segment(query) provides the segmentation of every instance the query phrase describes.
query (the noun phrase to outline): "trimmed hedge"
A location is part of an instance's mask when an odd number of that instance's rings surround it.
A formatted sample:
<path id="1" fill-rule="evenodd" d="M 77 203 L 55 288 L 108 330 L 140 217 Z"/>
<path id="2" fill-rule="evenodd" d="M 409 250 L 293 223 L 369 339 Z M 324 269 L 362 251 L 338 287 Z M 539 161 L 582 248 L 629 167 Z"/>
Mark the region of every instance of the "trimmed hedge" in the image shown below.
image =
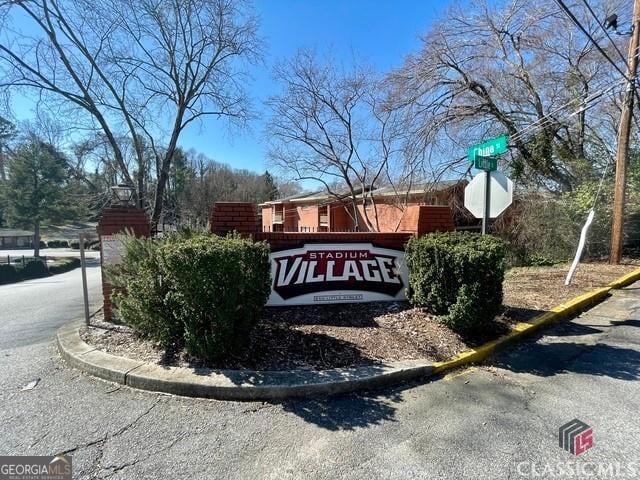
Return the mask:
<path id="1" fill-rule="evenodd" d="M 64 273 L 68 271 L 73 270 L 81 265 L 80 259 L 76 258 L 62 258 L 64 259 L 57 260 L 55 264 L 49 265 L 48 269 L 51 274 L 57 274 Z"/>
<path id="2" fill-rule="evenodd" d="M 51 248 L 68 248 L 70 243 L 66 240 L 51 240 L 47 242 L 48 247 Z"/>
<path id="3" fill-rule="evenodd" d="M 120 318 L 143 334 L 160 342 L 164 345 L 184 344 L 188 352 L 197 357 L 214 361 L 231 354 L 234 350 L 247 344 L 251 330 L 258 321 L 270 291 L 269 246 L 265 243 L 258 243 L 236 236 L 219 237 L 206 234 L 187 234 L 170 235 L 162 241 L 125 237 L 125 253 L 122 266 L 110 272 L 112 281 L 119 289 L 114 298 Z"/>
<path id="4" fill-rule="evenodd" d="M 409 300 L 414 304 L 426 308 L 434 314 L 441 315 L 441 320 L 448 326 L 459 333 L 469 333 L 481 329 L 485 323 L 490 321 L 500 312 L 503 296 L 502 286 L 506 266 L 504 242 L 494 237 L 462 232 L 432 234 L 410 239 L 406 249 L 406 260 L 409 271 L 409 287 L 407 291 Z"/>
<path id="5" fill-rule="evenodd" d="M 22 279 L 18 271 L 13 265 L 5 264 L 0 264 L 0 284 L 4 284 L 13 283 L 21 280 Z"/>
<path id="6" fill-rule="evenodd" d="M 40 260 L 34 260 L 26 263 L 26 265 L 21 269 L 20 273 L 23 279 L 28 279 L 39 278 L 49 276 L 50 274 L 45 263 Z"/>
<path id="7" fill-rule="evenodd" d="M 77 258 L 64 258 L 55 262 L 57 263 L 46 266 L 43 260 L 32 260 L 27 262 L 24 268 L 20 265 L 0 264 L 0 284 L 4 284 L 13 283 L 28 279 L 32 279 L 46 277 L 55 274 L 64 273 L 80 266 L 80 260 Z"/>

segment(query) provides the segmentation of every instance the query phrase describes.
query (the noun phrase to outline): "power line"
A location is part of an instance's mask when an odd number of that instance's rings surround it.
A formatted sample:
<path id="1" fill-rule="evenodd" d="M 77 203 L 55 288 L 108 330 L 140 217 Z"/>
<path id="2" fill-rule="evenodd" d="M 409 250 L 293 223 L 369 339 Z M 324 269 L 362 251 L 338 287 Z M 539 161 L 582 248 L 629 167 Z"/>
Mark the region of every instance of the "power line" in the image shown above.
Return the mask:
<path id="1" fill-rule="evenodd" d="M 525 135 L 533 134 L 545 126 L 549 122 L 554 120 L 553 116 L 569 107 L 576 102 L 580 102 L 580 106 L 574 111 L 570 115 L 576 114 L 589 107 L 588 104 L 598 99 L 624 82 L 626 80 L 620 80 L 604 89 L 597 90 L 586 98 L 582 99 L 573 99 L 563 105 L 548 113 L 531 124 L 517 132 L 515 135 L 511 136 L 510 141 L 523 140 Z"/>
<path id="2" fill-rule="evenodd" d="M 589 40 L 598 50 L 614 67 L 625 79 L 629 81 L 628 77 L 593 38 L 591 35 L 580 22 L 566 5 L 563 0 L 554 0 L 558 5 L 567 15 L 580 30 L 586 35 Z"/>
<path id="3" fill-rule="evenodd" d="M 624 55 L 618 47 L 610 35 L 608 31 L 604 26 L 600 20 L 587 1 L 588 0 L 582 0 L 588 10 L 610 41 L 626 66 L 628 67 L 627 61 Z"/>

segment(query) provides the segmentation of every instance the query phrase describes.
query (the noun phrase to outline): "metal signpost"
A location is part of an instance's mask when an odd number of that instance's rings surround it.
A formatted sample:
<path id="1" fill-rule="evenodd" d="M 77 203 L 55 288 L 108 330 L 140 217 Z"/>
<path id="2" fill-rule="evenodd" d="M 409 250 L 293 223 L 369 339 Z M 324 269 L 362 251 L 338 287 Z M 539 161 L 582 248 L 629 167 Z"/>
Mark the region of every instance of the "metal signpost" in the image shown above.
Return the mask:
<path id="1" fill-rule="evenodd" d="M 465 207 L 473 213 L 476 218 L 482 218 L 482 235 L 486 234 L 490 218 L 495 218 L 511 204 L 512 200 L 513 182 L 497 170 L 497 155 L 507 152 L 508 138 L 505 134 L 495 138 L 473 146 L 468 149 L 468 158 L 475 168 L 484 171 L 475 176 L 465 189 Z"/>
<path id="2" fill-rule="evenodd" d="M 85 238 L 84 234 L 80 234 L 79 239 L 79 243 L 81 266 L 83 292 L 85 320 L 86 325 L 89 325 L 90 321 L 89 305 L 88 296 L 87 277 L 86 272 L 85 249 Z"/>

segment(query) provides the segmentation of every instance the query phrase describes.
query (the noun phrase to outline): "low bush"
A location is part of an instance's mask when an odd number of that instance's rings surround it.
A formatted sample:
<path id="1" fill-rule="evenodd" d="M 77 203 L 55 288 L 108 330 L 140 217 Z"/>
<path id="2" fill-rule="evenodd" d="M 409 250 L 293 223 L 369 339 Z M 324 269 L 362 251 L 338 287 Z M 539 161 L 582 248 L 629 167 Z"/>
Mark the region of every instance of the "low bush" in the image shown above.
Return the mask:
<path id="1" fill-rule="evenodd" d="M 236 236 L 220 237 L 204 234 L 185 233 L 169 235 L 161 240 L 126 238 L 123 264 L 109 273 L 118 290 L 114 298 L 120 318 L 142 333 L 159 341 L 166 346 L 183 342 L 189 353 L 200 358 L 215 360 L 228 355 L 248 341 L 251 330 L 260 317 L 270 291 L 269 247 L 264 243 L 256 243 Z"/>
<path id="2" fill-rule="evenodd" d="M 536 253 L 532 253 L 534 254 L 529 255 L 527 259 L 526 266 L 535 266 L 539 267 L 546 266 L 552 266 L 558 263 L 558 260 L 554 260 L 552 257 L 542 254 Z"/>
<path id="3" fill-rule="evenodd" d="M 49 276 L 49 271 L 47 267 L 43 261 L 39 260 L 34 260 L 26 263 L 26 265 L 21 269 L 19 273 L 22 278 L 27 279 L 39 278 Z"/>
<path id="4" fill-rule="evenodd" d="M 79 250 L 80 246 L 79 244 L 79 240 L 73 240 L 69 242 L 69 248 L 77 250 Z"/>
<path id="5" fill-rule="evenodd" d="M 57 274 L 64 273 L 68 271 L 72 270 L 80 266 L 80 259 L 76 258 L 62 258 L 49 265 L 48 269 L 51 274 Z"/>
<path id="6" fill-rule="evenodd" d="M 48 247 L 51 248 L 68 248 L 70 243 L 66 240 L 51 240 L 47 242 Z"/>
<path id="7" fill-rule="evenodd" d="M 2 264 L 0 267 L 0 284 L 14 283 L 21 280 L 20 274 L 19 274 L 17 269 L 13 265 L 7 264 Z"/>
<path id="8" fill-rule="evenodd" d="M 408 298 L 413 304 L 424 307 L 433 313 L 442 316 L 441 321 L 459 333 L 471 333 L 480 329 L 500 312 L 503 295 L 502 287 L 505 269 L 505 244 L 495 237 L 461 232 L 450 233 L 432 234 L 410 239 L 406 251 L 406 261 L 410 272 L 409 279 Z"/>

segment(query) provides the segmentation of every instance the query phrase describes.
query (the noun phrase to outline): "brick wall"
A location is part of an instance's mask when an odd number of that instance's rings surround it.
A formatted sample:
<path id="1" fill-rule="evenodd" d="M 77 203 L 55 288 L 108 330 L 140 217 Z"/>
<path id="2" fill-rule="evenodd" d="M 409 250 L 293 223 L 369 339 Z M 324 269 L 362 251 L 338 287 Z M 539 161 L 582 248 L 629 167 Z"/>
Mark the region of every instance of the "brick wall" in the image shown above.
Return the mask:
<path id="1" fill-rule="evenodd" d="M 210 219 L 210 229 L 212 233 L 220 235 L 225 235 L 230 232 L 236 231 L 242 234 L 252 234 L 259 230 L 258 218 L 255 204 L 244 202 L 215 202 Z"/>
<path id="2" fill-rule="evenodd" d="M 399 232 L 269 232 L 263 232 L 258 222 L 255 205 L 250 203 L 228 202 L 219 202 L 214 205 L 210 228 L 213 233 L 223 235 L 234 230 L 240 233 L 253 236 L 257 240 L 265 240 L 269 242 L 274 250 L 296 247 L 305 243 L 356 242 L 372 243 L 383 248 L 403 248 L 410 237 L 416 234 L 420 235 L 431 232 L 442 231 L 449 231 L 455 229 L 452 209 L 447 206 L 412 206 L 408 207 Z M 334 214 L 341 209 L 331 209 L 332 228 L 336 227 Z M 317 209 L 312 209 L 313 215 L 317 217 Z"/>
<path id="3" fill-rule="evenodd" d="M 97 226 L 98 236 L 111 235 L 128 231 L 139 237 L 149 237 L 151 233 L 149 218 L 143 210 L 133 207 L 110 207 L 103 210 L 102 214 Z M 111 296 L 114 288 L 108 283 L 105 277 L 105 269 L 102 267 L 102 286 L 104 306 L 103 308 L 105 321 L 113 321 Z M 103 257 L 101 243 L 101 263 Z"/>
<path id="4" fill-rule="evenodd" d="M 419 206 L 418 222 L 417 227 L 417 234 L 422 235 L 426 233 L 434 232 L 455 231 L 455 225 L 453 215 L 453 210 L 448 206 Z"/>
<path id="5" fill-rule="evenodd" d="M 404 249 L 405 243 L 414 235 L 410 233 L 390 233 L 368 232 L 317 232 L 313 233 L 299 232 L 258 232 L 253 235 L 254 239 L 260 241 L 265 240 L 270 244 L 273 251 L 298 247 L 305 244 L 320 243 L 371 243 L 381 248 Z"/>

